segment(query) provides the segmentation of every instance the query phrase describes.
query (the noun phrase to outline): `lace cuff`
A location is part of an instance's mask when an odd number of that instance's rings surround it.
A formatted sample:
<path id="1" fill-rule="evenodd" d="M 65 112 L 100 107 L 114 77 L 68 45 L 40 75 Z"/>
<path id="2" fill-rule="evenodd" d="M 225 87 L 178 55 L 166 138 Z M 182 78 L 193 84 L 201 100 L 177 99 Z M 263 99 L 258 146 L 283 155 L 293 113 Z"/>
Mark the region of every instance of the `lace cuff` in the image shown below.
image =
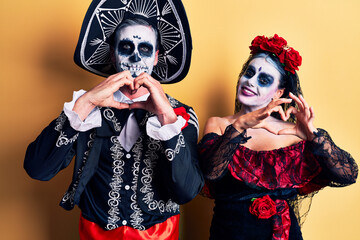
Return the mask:
<path id="1" fill-rule="evenodd" d="M 341 187 L 349 185 L 355 183 L 358 173 L 358 167 L 351 155 L 347 152 L 335 145 L 330 136 L 326 131 L 322 129 L 318 129 L 318 132 L 314 132 L 315 137 L 310 143 L 310 149 L 313 154 L 316 155 L 319 162 L 322 166 L 326 174 L 330 181 L 329 186 L 337 187 Z"/>
<path id="2" fill-rule="evenodd" d="M 204 175 L 205 179 L 210 180 L 215 180 L 221 178 L 226 172 L 227 167 L 229 163 L 232 158 L 235 151 L 239 144 L 247 143 L 247 140 L 251 138 L 246 136 L 246 129 L 241 133 L 236 130 L 232 125 L 229 125 L 222 136 L 212 133 L 208 134 L 200 141 L 199 145 L 200 161 L 200 165 Z"/>

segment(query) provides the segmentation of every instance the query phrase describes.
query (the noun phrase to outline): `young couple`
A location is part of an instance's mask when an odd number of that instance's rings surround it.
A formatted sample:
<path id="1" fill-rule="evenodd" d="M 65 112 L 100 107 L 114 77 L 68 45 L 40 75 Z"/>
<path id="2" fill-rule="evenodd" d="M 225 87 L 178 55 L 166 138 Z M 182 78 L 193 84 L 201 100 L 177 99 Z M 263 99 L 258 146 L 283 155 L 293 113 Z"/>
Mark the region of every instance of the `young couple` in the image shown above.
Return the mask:
<path id="1" fill-rule="evenodd" d="M 204 195 L 215 199 L 214 214 L 210 231 L 212 239 L 301 239 L 300 222 L 298 208 L 301 200 L 311 196 L 325 186 L 345 186 L 355 182 L 357 175 L 357 167 L 350 155 L 336 146 L 326 131 L 313 127 L 314 113 L 301 95 L 300 85 L 296 72 L 301 63 L 301 57 L 284 39 L 276 35 L 270 38 L 257 36 L 250 45 L 251 53 L 240 74 L 238 81 L 235 114 L 227 117 L 213 117 L 207 121 L 203 138 L 198 145 L 198 120 L 193 109 L 164 93 L 160 83 L 174 83 L 183 79 L 188 72 L 192 48 L 190 31 L 185 11 L 180 1 L 128 0 L 94 0 L 85 17 L 75 55 L 75 63 L 89 71 L 107 78 L 89 91 L 80 90 L 74 93 L 73 100 L 65 104 L 61 115 L 51 123 L 27 149 L 24 166 L 30 177 L 41 180 L 49 180 L 69 164 L 75 155 L 73 179 L 60 204 L 69 211 L 77 204 L 81 210 L 79 229 L 80 239 L 179 239 L 179 206 L 193 199 L 201 190 Z"/>

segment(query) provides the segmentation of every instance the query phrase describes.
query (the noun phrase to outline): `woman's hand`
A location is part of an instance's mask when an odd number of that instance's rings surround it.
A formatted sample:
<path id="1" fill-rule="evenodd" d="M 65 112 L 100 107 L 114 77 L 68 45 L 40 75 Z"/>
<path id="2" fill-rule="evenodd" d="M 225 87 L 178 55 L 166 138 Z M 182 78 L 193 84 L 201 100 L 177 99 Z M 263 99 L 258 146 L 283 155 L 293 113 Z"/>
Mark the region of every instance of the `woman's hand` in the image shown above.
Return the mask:
<path id="1" fill-rule="evenodd" d="M 240 116 L 236 120 L 233 124 L 234 127 L 240 132 L 244 131 L 245 129 L 252 128 L 263 128 L 267 130 L 272 133 L 277 134 L 278 130 L 277 129 L 273 127 L 274 126 L 266 121 L 265 120 L 274 112 L 278 112 L 283 120 L 286 121 L 286 116 L 282 108 L 281 104 L 285 103 L 289 103 L 293 100 L 291 99 L 282 98 L 274 100 L 273 100 L 265 107 L 248 113 Z"/>
<path id="2" fill-rule="evenodd" d="M 290 114 L 294 114 L 296 118 L 296 124 L 293 128 L 289 128 L 283 129 L 278 132 L 278 135 L 295 135 L 304 140 L 311 140 L 315 137 L 314 133 L 318 130 L 314 127 L 313 123 L 314 119 L 314 112 L 312 107 L 309 107 L 305 100 L 301 95 L 297 97 L 291 93 L 289 95 L 291 99 L 293 99 L 296 103 L 299 109 L 298 111 L 295 107 L 290 107 L 286 112 L 286 119 L 290 118 Z"/>

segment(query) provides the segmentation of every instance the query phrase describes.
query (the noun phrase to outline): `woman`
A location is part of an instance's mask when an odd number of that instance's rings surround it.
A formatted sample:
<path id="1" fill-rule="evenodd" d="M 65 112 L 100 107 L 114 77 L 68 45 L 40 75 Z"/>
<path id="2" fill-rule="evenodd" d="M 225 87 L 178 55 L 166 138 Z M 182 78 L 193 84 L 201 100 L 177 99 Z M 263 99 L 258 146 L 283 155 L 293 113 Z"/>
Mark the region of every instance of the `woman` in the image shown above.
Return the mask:
<path id="1" fill-rule="evenodd" d="M 259 36 L 254 39 L 250 47 L 251 53 L 240 74 L 238 83 L 235 115 L 209 118 L 206 124 L 203 138 L 199 144 L 202 170 L 207 181 L 203 191 L 206 196 L 216 199 L 210 233 L 210 239 L 302 239 L 300 228 L 302 216 L 298 210 L 303 199 L 310 199 L 317 191 L 326 186 L 348 186 L 356 181 L 358 169 L 356 163 L 350 155 L 335 145 L 325 130 L 315 128 L 313 124 L 314 112 L 301 95 L 301 89 L 296 71 L 301 64 L 301 57 L 297 51 L 287 45 L 286 40 L 276 35 L 270 38 Z"/>

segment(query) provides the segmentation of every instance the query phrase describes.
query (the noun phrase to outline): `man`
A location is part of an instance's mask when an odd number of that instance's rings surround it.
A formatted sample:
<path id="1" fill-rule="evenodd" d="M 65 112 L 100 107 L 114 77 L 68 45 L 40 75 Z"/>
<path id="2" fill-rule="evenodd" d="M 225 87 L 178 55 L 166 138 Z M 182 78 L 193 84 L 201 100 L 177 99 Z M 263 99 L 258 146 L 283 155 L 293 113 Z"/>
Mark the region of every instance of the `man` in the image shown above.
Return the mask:
<path id="1" fill-rule="evenodd" d="M 49 180 L 70 163 L 71 159 L 75 156 L 74 174 L 71 185 L 60 203 L 63 208 L 70 210 L 77 204 L 81 209 L 80 239 L 178 239 L 179 228 L 179 204 L 184 204 L 196 196 L 203 186 L 203 179 L 197 163 L 196 148 L 198 133 L 198 125 L 196 115 L 191 108 L 165 94 L 159 82 L 168 83 L 180 81 L 188 71 L 191 47 L 191 40 L 185 15 L 180 1 L 127 1 L 110 0 L 106 1 L 93 1 L 85 18 L 75 54 L 75 61 L 82 67 L 96 74 L 109 75 L 105 80 L 87 92 L 83 90 L 74 93 L 73 100 L 65 104 L 62 114 L 47 127 L 34 142 L 29 145 L 23 166 L 31 177 L 42 180 Z M 171 19 L 182 26 L 167 25 L 179 33 L 170 37 L 181 37 L 180 41 L 173 42 L 173 47 L 169 48 L 164 32 L 163 23 L 170 24 Z M 94 29 L 99 28 L 102 34 L 108 30 L 108 25 L 105 19 L 114 24 L 111 33 L 104 34 L 102 39 L 94 37 Z M 161 69 L 153 70 L 159 61 L 161 57 Z M 104 51 L 104 46 L 109 46 L 108 51 Z M 156 13 L 151 14 L 151 9 L 155 9 Z M 170 18 L 170 12 L 175 13 Z M 111 59 L 110 63 L 105 59 Z"/>

